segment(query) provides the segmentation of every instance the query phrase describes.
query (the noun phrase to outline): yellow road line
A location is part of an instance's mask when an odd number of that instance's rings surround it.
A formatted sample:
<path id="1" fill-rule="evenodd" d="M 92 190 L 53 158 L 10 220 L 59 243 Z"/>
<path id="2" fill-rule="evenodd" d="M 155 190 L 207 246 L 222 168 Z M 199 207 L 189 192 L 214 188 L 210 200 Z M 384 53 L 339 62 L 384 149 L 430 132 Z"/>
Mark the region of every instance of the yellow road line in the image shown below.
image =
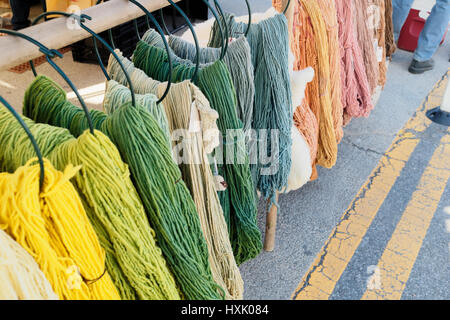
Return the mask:
<path id="1" fill-rule="evenodd" d="M 450 135 L 448 134 L 442 138 L 440 146 L 436 150 L 423 174 L 419 183 L 397 226 L 378 263 L 379 273 L 380 288 L 373 290 L 367 290 L 363 296 L 363 299 L 400 299 L 419 252 L 428 229 L 430 225 L 448 181 L 450 177 Z"/>
<path id="2" fill-rule="evenodd" d="M 381 206 L 420 140 L 418 134 L 426 130 L 431 122 L 425 115 L 426 110 L 436 107 L 440 103 L 448 81 L 449 71 L 445 77 L 437 83 L 425 101 L 415 114 L 399 132 L 391 146 L 382 158 L 347 210 L 323 247 L 310 268 L 293 294 L 292 298 L 298 300 L 320 299 L 321 300 L 328 299 L 351 259 Z"/>

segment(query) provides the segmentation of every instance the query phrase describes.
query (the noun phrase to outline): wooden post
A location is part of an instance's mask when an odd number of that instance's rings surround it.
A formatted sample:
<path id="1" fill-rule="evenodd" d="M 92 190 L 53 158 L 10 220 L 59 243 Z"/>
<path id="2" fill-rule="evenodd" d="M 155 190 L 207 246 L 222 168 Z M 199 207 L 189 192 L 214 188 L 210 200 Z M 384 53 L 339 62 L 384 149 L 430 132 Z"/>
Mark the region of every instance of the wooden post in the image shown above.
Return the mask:
<path id="1" fill-rule="evenodd" d="M 277 219 L 278 208 L 273 204 L 272 204 L 270 198 L 268 201 L 270 206 L 267 215 L 266 220 L 265 237 L 264 246 L 264 250 L 268 252 L 272 252 L 274 250 L 276 233 Z M 277 192 L 276 197 L 276 202 L 278 202 L 279 195 Z"/>

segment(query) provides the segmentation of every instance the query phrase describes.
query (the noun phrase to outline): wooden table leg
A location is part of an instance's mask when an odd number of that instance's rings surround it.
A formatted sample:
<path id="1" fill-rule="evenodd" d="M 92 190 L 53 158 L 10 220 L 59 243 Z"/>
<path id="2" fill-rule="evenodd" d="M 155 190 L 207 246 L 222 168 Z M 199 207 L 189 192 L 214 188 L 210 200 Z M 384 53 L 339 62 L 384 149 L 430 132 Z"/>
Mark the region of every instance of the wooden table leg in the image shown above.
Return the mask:
<path id="1" fill-rule="evenodd" d="M 264 244 L 264 250 L 268 252 L 270 252 L 274 250 L 275 244 L 276 230 L 277 222 L 277 214 L 278 208 L 273 204 L 272 204 L 270 199 L 269 198 L 269 203 L 270 207 L 266 218 L 265 239 Z M 276 195 L 276 202 L 278 202 L 278 192 Z"/>

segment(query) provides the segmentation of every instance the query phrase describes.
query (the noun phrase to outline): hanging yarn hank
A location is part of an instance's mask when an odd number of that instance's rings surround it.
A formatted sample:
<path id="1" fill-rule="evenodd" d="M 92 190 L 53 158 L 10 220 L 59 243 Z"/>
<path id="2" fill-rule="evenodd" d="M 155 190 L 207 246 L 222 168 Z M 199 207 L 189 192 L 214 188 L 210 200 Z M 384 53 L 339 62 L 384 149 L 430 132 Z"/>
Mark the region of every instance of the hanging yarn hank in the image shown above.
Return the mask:
<path id="1" fill-rule="evenodd" d="M 312 168 L 314 161 L 312 161 L 312 156 L 307 141 L 307 137 L 312 131 L 307 128 L 308 124 L 305 127 L 302 123 L 302 128 L 307 130 L 301 131 L 298 123 L 293 122 L 291 131 L 292 145 L 291 157 L 292 161 L 288 179 L 288 185 L 284 191 L 287 193 L 291 191 L 300 189 L 304 185 L 311 180 L 312 174 Z M 307 68 L 303 70 L 295 70 L 294 66 L 295 62 L 295 57 L 289 49 L 288 58 L 288 67 L 290 79 L 290 87 L 292 95 L 292 110 L 295 112 L 298 106 L 302 104 L 304 100 L 306 86 L 308 82 L 312 81 L 315 71 L 311 68 Z M 277 14 L 276 8 L 272 8 L 261 14 L 252 15 L 252 21 L 256 23 L 273 16 Z M 292 46 L 292 36 L 293 6 L 289 6 L 285 14 L 287 20 L 289 33 L 289 41 Z M 243 22 L 248 22 L 249 16 L 236 17 L 236 21 Z M 279 11 L 283 11 L 286 6 L 284 5 L 280 7 Z M 309 107 L 308 112 L 314 117 Z M 302 113 L 302 116 L 306 114 Z"/>
<path id="2" fill-rule="evenodd" d="M 243 282 L 234 258 L 223 213 L 217 193 L 215 182 L 209 163 L 207 154 L 213 151 L 219 142 L 216 122 L 218 115 L 216 111 L 211 109 L 208 102 L 199 89 L 187 81 L 181 83 L 173 84 L 169 93 L 164 100 L 164 105 L 172 134 L 179 135 L 182 141 L 174 142 L 174 150 L 181 146 L 179 151 L 182 155 L 177 154 L 176 159 L 180 165 L 182 176 L 193 197 L 197 210 L 204 235 L 208 245 L 210 265 L 214 281 L 226 291 L 226 299 L 243 299 Z M 104 105 L 111 115 L 116 107 L 131 100 L 131 94 L 129 89 L 113 80 L 108 82 Z M 198 112 L 198 123 L 193 123 L 191 119 L 191 112 Z M 158 88 L 160 97 L 164 92 L 167 86 L 164 82 Z M 137 101 L 148 97 L 156 97 L 148 93 L 144 95 L 136 95 Z M 150 110 L 158 108 L 163 105 L 148 104 Z M 108 69 L 112 69 L 115 59 L 110 60 Z M 217 135 L 217 138 L 202 139 L 208 135 Z"/>
<path id="3" fill-rule="evenodd" d="M 341 57 L 342 61 L 341 76 L 343 94 L 342 95 L 344 110 L 344 125 L 348 124 L 353 117 L 367 117 L 373 108 L 371 93 L 361 51 L 356 38 L 353 22 L 353 1 L 343 0 L 335 0 L 339 26 L 339 38 L 341 50 Z"/>
<path id="4" fill-rule="evenodd" d="M 109 116 L 99 111 L 92 110 L 93 122 L 96 127 L 109 136 L 120 152 L 123 159 L 129 166 L 134 183 L 146 210 L 149 221 L 155 231 L 157 239 L 165 258 L 173 273 L 182 292 L 187 299 L 220 299 L 224 291 L 212 280 L 207 248 L 193 200 L 181 178 L 181 173 L 172 158 L 170 147 L 167 140 L 168 134 L 163 133 L 159 125 L 152 115 L 143 107 L 139 105 L 133 106 L 129 103 L 125 103 Z M 53 125 L 63 125 L 70 129 L 72 133 L 83 132 L 88 126 L 82 110 L 67 102 L 61 106 L 55 108 L 55 104 L 35 104 L 29 107 L 30 113 L 35 115 L 37 119 L 49 114 L 53 115 L 52 119 L 61 122 Z M 41 94 L 49 95 L 52 90 L 61 90 L 55 82 Z M 78 112 L 79 117 L 71 116 L 74 112 Z M 65 95 L 60 95 L 60 99 L 66 99 Z"/>
<path id="5" fill-rule="evenodd" d="M 127 72 L 133 84 L 134 89 L 136 94 L 144 95 L 150 93 L 154 94 L 158 91 L 158 87 L 162 82 L 153 79 L 147 76 L 145 72 L 140 69 L 135 67 L 132 61 L 127 58 L 123 57 L 123 55 L 120 51 L 116 49 L 116 53 Z M 124 86 L 128 85 L 127 84 L 127 78 L 120 65 L 114 57 L 110 56 L 107 68 L 108 73 L 113 80 Z"/>
<path id="6" fill-rule="evenodd" d="M 317 154 L 319 130 L 318 124 L 316 118 L 314 114 L 308 106 L 306 102 L 304 102 L 297 107 L 294 116 L 294 122 L 296 127 L 300 132 L 307 142 L 310 149 L 310 154 L 311 162 L 314 172 L 316 155 Z M 309 126 L 305 126 L 306 123 Z"/>
<path id="7" fill-rule="evenodd" d="M 342 90 L 341 87 L 341 81 L 340 77 L 341 73 L 341 65 L 339 39 L 339 26 L 337 20 L 337 14 L 334 0 L 317 0 L 317 3 L 320 8 L 324 22 L 326 26 L 328 41 L 330 68 L 330 95 L 332 106 L 332 112 L 337 144 L 343 139 L 343 109 L 341 95 Z"/>
<path id="8" fill-rule="evenodd" d="M 143 246 L 137 241 L 137 246 L 141 246 L 138 252 L 130 247 L 129 243 L 133 243 L 126 237 L 137 237 L 143 241 L 152 236 L 153 231 L 147 227 L 148 224 L 138 197 L 130 180 L 128 170 L 121 160 L 118 152 L 108 139 L 98 131 L 95 136 L 87 133 L 75 140 L 67 130 L 46 125 L 35 124 L 28 120 L 32 132 L 36 135 L 42 151 L 62 167 L 68 162 L 83 164 L 82 171 L 77 174 L 74 180 L 91 222 L 97 233 L 100 241 L 106 252 L 106 263 L 108 271 L 112 276 L 121 296 L 125 299 L 136 299 L 136 293 L 124 273 L 128 271 L 125 266 L 123 271 L 119 261 L 126 264 L 133 272 L 139 273 L 141 267 L 148 268 L 154 264 L 161 269 L 162 276 L 157 279 L 158 286 L 164 287 L 167 282 L 173 294 L 168 296 L 178 296 L 174 282 L 157 247 L 153 250 L 156 257 L 150 258 L 146 257 L 152 252 Z M 125 232 L 119 231 L 126 226 L 126 220 L 120 221 L 120 215 L 116 217 L 113 215 L 121 213 L 130 219 L 134 219 L 137 226 L 136 230 L 146 230 L 137 234 L 135 230 L 125 228 Z M 29 154 L 25 151 L 20 157 L 6 154 L 7 160 L 13 168 L 28 158 Z M 140 279 L 140 286 L 144 286 L 143 291 L 151 291 L 155 289 L 144 279 Z M 148 261 L 149 265 L 132 265 L 136 254 L 141 261 Z M 113 225 L 108 221 L 108 217 L 97 216 L 105 211 L 112 215 Z M 22 143 L 27 142 L 27 137 L 21 134 L 20 139 Z M 130 201 L 118 201 L 123 197 L 130 197 Z M 62 142 L 60 137 L 67 137 L 66 141 Z M 88 154 L 79 150 L 91 150 Z M 126 214 L 128 209 L 133 215 Z M 157 293 L 150 296 L 157 298 Z M 119 232 L 112 229 L 117 227 Z M 122 252 L 123 257 L 117 255 Z M 111 240 L 108 231 L 112 234 Z M 116 210 L 122 208 L 121 212 Z M 119 159 L 118 167 L 116 163 Z M 130 273 L 130 278 L 134 275 Z M 140 217 L 144 217 L 143 221 Z"/>
<path id="9" fill-rule="evenodd" d="M 227 152 L 230 147 L 223 148 L 222 152 L 223 158 L 219 159 L 218 172 L 225 180 L 228 186 L 226 190 L 220 192 L 219 195 L 225 217 L 229 226 L 229 233 L 234 255 L 238 265 L 257 256 L 262 249 L 261 235 L 256 222 L 257 209 L 253 183 L 251 177 L 243 130 L 242 122 L 238 119 L 236 111 L 236 97 L 230 74 L 222 60 L 202 66 L 198 75 L 198 86 L 211 104 L 211 107 L 219 113 L 218 126 L 223 136 L 227 137 L 228 132 L 236 133 L 237 140 L 227 141 L 232 150 L 231 155 Z M 161 81 L 167 78 L 169 70 L 166 53 L 160 38 L 154 30 L 150 29 L 138 44 L 133 55 L 133 62 L 149 76 Z M 175 82 L 191 79 L 195 68 L 191 61 L 179 58 L 171 51 L 172 56 L 175 60 L 172 77 Z"/>
<path id="10" fill-rule="evenodd" d="M 255 94 L 254 75 L 253 65 L 251 59 L 250 47 L 247 40 L 243 35 L 229 43 L 228 48 L 224 57 L 224 61 L 230 73 L 236 92 L 236 96 L 237 100 L 236 107 L 238 117 L 243 123 L 245 133 L 252 128 L 253 116 L 253 107 Z M 169 44 L 175 55 L 183 59 L 194 61 L 196 54 L 195 46 L 191 43 L 179 37 L 171 35 L 169 38 Z M 220 58 L 221 49 L 217 48 L 206 48 L 200 47 L 200 63 L 205 64 L 212 63 Z"/>
<path id="11" fill-rule="evenodd" d="M 335 164 L 337 157 L 337 141 L 333 121 L 331 100 L 330 81 L 330 67 L 328 53 L 328 40 L 325 26 L 320 9 L 315 1 L 298 1 L 298 12 L 294 18 L 294 28 L 297 32 L 299 44 L 298 51 L 299 49 L 298 69 L 303 69 L 309 66 L 314 69 L 316 75 L 313 80 L 307 86 L 305 98 L 318 121 L 319 127 L 319 133 L 317 159 L 317 163 L 322 166 L 329 168 Z"/>
<path id="12" fill-rule="evenodd" d="M 135 68 L 133 63 L 122 55 L 121 51 L 117 51 L 117 55 L 126 69 L 134 86 L 137 100 L 140 95 L 145 96 L 154 95 L 161 96 L 161 90 L 166 88 L 167 83 L 154 80 L 146 75 L 142 70 Z M 116 59 L 111 55 L 108 64 L 107 71 L 113 80 L 109 81 L 108 87 L 113 84 L 114 89 L 110 93 L 114 92 L 115 99 L 123 99 L 123 102 L 130 100 L 130 90 L 125 87 L 127 83 L 126 76 Z M 203 144 L 207 154 L 211 154 L 220 142 L 215 130 L 217 126 L 215 122 L 209 121 L 201 122 L 202 130 L 209 133 L 202 136 Z M 107 94 L 104 101 L 104 108 L 109 115 L 118 107 L 112 103 Z M 159 105 L 151 104 L 146 105 L 149 112 L 153 115 L 152 110 L 157 109 L 162 109 L 167 110 L 166 103 L 160 103 Z M 171 87 L 176 91 L 179 86 L 183 87 L 183 84 L 174 83 Z M 164 110 L 164 117 L 166 122 L 168 121 L 166 113 Z M 169 129 L 173 125 L 168 123 Z M 211 128 L 207 125 L 214 126 Z M 200 96 L 200 93 L 195 96 Z M 210 130 L 212 129 L 214 134 Z"/>
<path id="13" fill-rule="evenodd" d="M 394 37 L 393 16 L 393 11 L 392 0 L 386 0 L 385 3 L 385 36 L 386 56 L 390 58 L 391 58 L 393 54 L 396 50 L 397 48 Z"/>
<path id="14" fill-rule="evenodd" d="M 251 150 L 250 155 L 252 159 L 252 174 L 258 189 L 264 198 L 270 198 L 273 202 L 277 193 L 283 192 L 286 187 L 291 166 L 292 139 L 291 134 L 293 119 L 292 100 L 290 84 L 288 63 L 289 41 L 288 29 L 286 17 L 282 14 L 276 14 L 251 25 L 247 38 L 250 45 L 255 75 L 255 97 L 253 127 L 256 131 L 256 138 L 259 145 L 266 145 L 268 149 L 264 150 L 258 146 L 258 150 Z M 230 34 L 234 37 L 245 32 L 249 26 L 245 23 L 236 21 L 232 15 L 226 15 L 225 20 L 229 25 Z M 220 46 L 219 26 L 216 20 L 212 30 L 209 46 L 216 47 Z M 261 157 L 271 156 L 268 165 L 262 163 Z M 272 135 L 276 138 L 274 142 Z"/>
<path id="15" fill-rule="evenodd" d="M 308 91 L 307 89 L 301 104 L 295 108 L 293 119 L 295 125 L 307 142 L 310 150 L 311 163 L 313 172 L 311 178 L 312 181 L 317 178 L 316 160 L 318 147 L 319 131 L 319 125 L 316 117 L 309 105 L 310 101 L 308 95 Z M 294 57 L 293 66 L 293 70 L 296 71 L 302 70 L 307 67 L 305 60 L 303 47 L 299 44 L 307 39 L 302 38 L 301 29 L 301 24 L 299 21 L 299 5 L 297 1 L 291 1 L 289 8 L 286 12 L 290 30 L 290 47 Z M 273 0 L 272 2 L 275 9 L 279 12 L 283 10 L 287 4 L 287 0 Z"/>
<path id="16" fill-rule="evenodd" d="M 67 162 L 83 165 L 81 171 L 74 179 L 89 217 L 107 254 L 107 267 L 123 299 L 180 299 L 175 282 L 156 243 L 154 233 L 150 226 L 139 196 L 131 181 L 129 169 L 123 162 L 117 149 L 106 136 L 99 132 L 95 136 L 82 130 L 77 130 L 82 134 L 76 140 L 64 129 L 34 123 L 33 128 L 50 128 L 53 132 L 47 134 L 55 139 L 64 133 L 71 141 L 64 143 L 54 142 L 54 147 L 45 146 L 43 152 L 53 158 L 58 165 L 63 166 Z M 49 108 L 66 109 L 71 105 L 65 99 L 65 92 L 51 80 L 43 76 L 38 76 L 27 90 L 24 103 L 24 113 L 41 122 L 50 123 L 71 119 L 83 120 L 87 119 L 83 112 L 73 112 L 64 119 L 59 113 L 51 112 Z M 46 143 L 43 133 L 36 137 Z M 94 117 L 94 123 L 99 121 L 99 117 Z M 43 108 L 49 112 L 39 113 Z"/>
<path id="17" fill-rule="evenodd" d="M 50 284 L 36 262 L 29 253 L 8 235 L 4 231 L 0 229 L 0 284 L 0 300 L 58 300 L 58 297 L 53 290 Z"/>
<path id="18" fill-rule="evenodd" d="M 103 108 L 106 114 L 110 115 L 117 109 L 124 104 L 131 101 L 131 96 L 130 89 L 113 80 L 106 82 L 106 91 L 103 103 Z M 164 106 L 162 103 L 158 104 L 156 103 L 158 99 L 154 94 L 136 94 L 135 97 L 137 104 L 145 108 L 153 117 L 158 123 L 166 137 L 168 144 L 170 144 L 169 125 Z M 111 55 L 114 61 L 115 58 Z"/>
<path id="19" fill-rule="evenodd" d="M 377 47 L 374 43 L 374 33 L 372 24 L 375 22 L 370 20 L 375 17 L 369 15 L 375 13 L 368 11 L 374 8 L 371 5 L 371 0 L 352 0 L 354 3 L 353 7 L 355 11 L 354 16 L 355 31 L 364 62 L 365 69 L 371 93 L 373 95 L 378 85 L 379 71 L 378 59 L 376 53 Z M 371 29 L 368 29 L 370 25 Z"/>
<path id="20" fill-rule="evenodd" d="M 173 161 L 170 149 L 159 126 L 147 111 L 138 106 L 134 107 L 129 103 L 119 108 L 105 120 L 102 128 L 112 139 L 122 152 L 124 159 L 130 166 L 136 185 L 147 208 L 147 212 L 152 212 L 149 219 L 154 226 L 157 233 L 158 241 L 175 276 L 183 292 L 187 299 L 220 299 L 223 293 L 222 289 L 213 281 L 209 264 L 207 247 L 193 200 L 181 177 L 181 173 Z M 137 129 L 142 129 L 137 135 L 132 133 Z M 129 136 L 138 139 L 130 143 Z M 177 229 L 168 233 L 168 227 Z M 145 150 L 145 151 L 136 154 L 136 150 Z M 152 197 L 145 193 L 152 192 Z"/>
<path id="21" fill-rule="evenodd" d="M 209 165 L 208 156 L 219 143 L 218 136 L 219 132 L 216 122 L 218 118 L 218 113 L 210 107 L 209 103 L 200 90 L 188 81 L 176 84 L 167 98 L 166 108 L 173 130 L 182 129 L 188 137 L 183 137 L 184 141 L 183 156 L 190 154 L 190 159 L 182 164 L 182 171 L 193 196 L 198 209 L 204 234 L 208 241 L 211 265 L 216 282 L 227 290 L 227 299 L 243 299 L 244 284 L 234 256 L 228 233 L 228 229 L 216 189 L 216 180 Z M 192 108 L 197 108 L 192 112 L 198 112 L 199 128 L 190 130 Z M 159 97 L 163 94 L 166 84 L 161 84 L 159 88 Z M 217 135 L 218 138 L 202 139 L 207 136 Z M 186 147 L 192 151 L 187 152 Z M 213 140 L 217 143 L 212 144 Z M 204 213 L 200 214 L 201 209 Z"/>
<path id="22" fill-rule="evenodd" d="M 296 1 L 291 5 L 295 5 L 293 12 L 293 38 L 291 46 L 293 52 L 295 56 L 294 67 L 295 70 L 301 70 L 309 66 L 313 68 L 317 73 L 317 59 L 312 58 L 317 56 L 314 35 L 311 24 L 307 19 L 306 13 L 300 9 L 300 3 Z M 294 115 L 294 121 L 305 125 L 298 128 L 303 132 L 311 132 L 309 129 L 313 127 L 313 122 L 317 130 L 317 137 L 309 140 L 313 167 L 314 169 L 317 162 L 317 153 L 319 146 L 319 130 L 320 108 L 320 103 L 317 95 L 311 95 L 310 92 L 318 92 L 318 80 L 316 76 L 307 86 L 302 105 L 298 107 Z M 310 117 L 309 120 L 314 119 L 314 121 L 304 123 L 303 120 L 311 113 L 315 118 Z M 309 109 L 312 112 L 301 112 Z M 314 137 L 314 135 L 309 134 L 304 135 Z M 284 1 L 281 7 L 282 9 L 285 5 Z M 308 61 L 308 56 L 310 57 Z"/>
<path id="23" fill-rule="evenodd" d="M 13 173 L 0 173 L 0 203 L 5 204 L 0 207 L 0 226 L 29 253 L 33 256 L 60 299 L 77 300 L 95 300 L 116 299 L 120 298 L 105 268 L 105 253 L 101 246 L 84 210 L 80 199 L 75 189 L 69 181 L 81 167 L 67 166 L 64 172 L 57 171 L 46 159 L 44 163 L 45 175 L 42 190 L 39 183 L 40 169 L 39 165 L 31 165 L 32 160 L 20 167 Z M 21 126 L 10 113 L 1 107 L 0 114 L 1 119 L 7 121 L 1 121 L 2 128 L 16 125 L 23 133 Z M 10 149 L 18 150 L 25 146 L 17 144 L 3 145 L 1 150 Z"/>

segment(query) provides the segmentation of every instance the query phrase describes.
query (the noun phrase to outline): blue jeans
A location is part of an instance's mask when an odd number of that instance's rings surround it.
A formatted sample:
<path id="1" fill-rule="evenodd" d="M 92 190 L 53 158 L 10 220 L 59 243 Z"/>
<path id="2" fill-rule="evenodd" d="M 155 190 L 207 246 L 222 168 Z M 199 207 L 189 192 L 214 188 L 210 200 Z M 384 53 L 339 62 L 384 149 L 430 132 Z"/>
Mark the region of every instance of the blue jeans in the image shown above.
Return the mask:
<path id="1" fill-rule="evenodd" d="M 420 35 L 417 48 L 414 54 L 414 59 L 418 61 L 425 61 L 430 59 L 436 51 L 443 37 L 449 22 L 450 16 L 450 0 L 436 0 L 436 3 L 433 8 L 430 15 L 427 20 L 425 26 Z M 393 8 L 393 13 L 394 35 L 396 41 L 398 40 L 401 29 L 408 15 L 414 0 L 392 0 Z"/>

